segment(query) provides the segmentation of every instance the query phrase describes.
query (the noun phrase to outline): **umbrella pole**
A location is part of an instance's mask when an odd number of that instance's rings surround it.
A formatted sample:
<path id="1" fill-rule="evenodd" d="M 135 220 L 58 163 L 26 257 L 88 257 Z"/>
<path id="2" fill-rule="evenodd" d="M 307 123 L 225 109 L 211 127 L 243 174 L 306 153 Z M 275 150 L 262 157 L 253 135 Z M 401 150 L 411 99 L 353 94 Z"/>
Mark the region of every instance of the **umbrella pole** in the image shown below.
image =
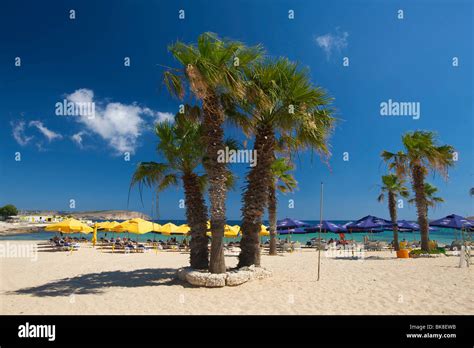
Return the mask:
<path id="1" fill-rule="evenodd" d="M 322 242 L 321 244 L 321 235 L 323 212 L 323 182 L 321 182 L 320 204 L 320 217 L 319 236 L 319 241 L 318 260 L 318 270 L 317 281 L 321 280 L 320 279 L 320 275 L 321 253 Z"/>

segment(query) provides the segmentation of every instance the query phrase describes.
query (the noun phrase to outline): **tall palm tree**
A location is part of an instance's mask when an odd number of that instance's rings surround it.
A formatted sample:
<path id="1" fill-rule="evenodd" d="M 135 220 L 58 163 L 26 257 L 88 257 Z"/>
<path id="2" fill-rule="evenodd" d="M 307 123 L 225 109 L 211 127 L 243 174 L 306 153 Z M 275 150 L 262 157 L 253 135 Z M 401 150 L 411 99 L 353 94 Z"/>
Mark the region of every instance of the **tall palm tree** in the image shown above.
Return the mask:
<path id="1" fill-rule="evenodd" d="M 421 243 L 421 249 L 425 251 L 429 251 L 429 237 L 427 209 L 428 208 L 424 189 L 425 185 L 424 181 L 426 176 L 429 172 L 440 173 L 443 177 L 447 179 L 448 169 L 454 165 L 453 154 L 455 149 L 450 145 L 437 145 L 437 141 L 435 133 L 428 131 L 416 131 L 405 133 L 402 137 L 402 142 L 406 152 L 401 151 L 393 153 L 384 150 L 381 155 L 384 160 L 389 164 L 389 169 L 396 169 L 396 174 L 400 177 L 410 177 L 413 190 L 415 194 L 415 201 L 417 209 L 418 223 L 420 225 Z"/>
<path id="2" fill-rule="evenodd" d="M 438 190 L 437 186 L 432 185 L 429 183 L 425 183 L 424 187 L 424 191 L 427 205 L 427 207 L 434 207 L 439 203 L 445 202 L 443 201 L 445 200 L 441 197 L 435 196 L 437 194 Z M 416 203 L 416 199 L 415 198 L 411 198 L 408 202 L 412 204 Z"/>
<path id="3" fill-rule="evenodd" d="M 382 176 L 382 180 L 381 193 L 378 197 L 378 201 L 382 202 L 387 194 L 389 212 L 393 226 L 393 231 L 394 247 L 397 252 L 399 249 L 398 233 L 397 216 L 397 211 L 396 202 L 398 195 L 407 199 L 409 195 L 409 191 L 405 184 L 405 180 L 401 178 L 394 174 L 390 174 Z"/>
<path id="4" fill-rule="evenodd" d="M 165 189 L 172 185 L 177 186 L 181 178 L 184 189 L 187 222 L 190 227 L 191 236 L 190 247 L 190 264 L 192 268 L 199 269 L 208 268 L 208 240 L 206 235 L 207 227 L 207 210 L 203 193 L 205 176 L 196 173 L 196 169 L 202 162 L 204 154 L 204 148 L 201 143 L 202 128 L 200 124 L 185 116 L 178 114 L 174 123 L 168 122 L 163 122 L 156 125 L 155 131 L 160 141 L 157 146 L 157 152 L 165 158 L 166 163 L 148 162 L 141 162 L 132 177 L 131 186 L 139 185 L 141 194 L 143 185 L 156 188 L 157 192 Z"/>
<path id="5" fill-rule="evenodd" d="M 331 115 L 332 110 L 328 106 L 331 100 L 322 89 L 313 85 L 310 81 L 308 70 L 299 68 L 297 64 L 281 58 L 256 64 L 252 70 L 247 72 L 246 100 L 241 100 L 239 106 L 248 117 L 243 128 L 247 133 L 256 135 L 253 148 L 257 155 L 257 164 L 247 172 L 245 191 L 243 195 L 241 251 L 238 266 L 260 265 L 259 232 L 264 211 L 268 204 L 268 190 L 272 183 L 271 166 L 275 158 L 276 137 L 281 134 L 289 138 L 296 139 L 295 143 L 299 150 L 310 148 L 325 156 L 329 155 L 327 140 L 329 134 L 333 127 L 334 119 Z M 226 110 L 229 115 L 235 114 L 235 110 Z"/>
<path id="6" fill-rule="evenodd" d="M 228 176 L 226 164 L 218 161 L 219 150 L 224 150 L 224 135 L 223 126 L 225 115 L 221 100 L 222 94 L 240 98 L 244 97 L 244 87 L 243 74 L 253 62 L 259 59 L 263 53 L 260 46 L 249 48 L 239 42 L 220 39 L 217 35 L 210 33 L 204 33 L 198 37 L 197 45 L 183 43 L 179 41 L 169 46 L 169 50 L 172 54 L 182 65 L 181 69 L 165 71 L 165 83 L 170 91 L 176 96 L 183 99 L 187 84 L 195 97 L 202 102 L 203 115 L 202 119 L 203 129 L 203 140 L 206 156 L 205 168 L 209 182 L 210 215 L 212 238 L 211 246 L 210 273 L 222 273 L 226 272 L 223 248 L 224 227 L 226 222 L 226 181 Z"/>
<path id="7" fill-rule="evenodd" d="M 283 158 L 278 158 L 272 163 L 271 170 L 273 180 L 268 189 L 268 211 L 269 221 L 270 243 L 269 255 L 277 255 L 276 240 L 277 209 L 277 201 L 276 192 L 279 191 L 283 193 L 292 192 L 297 186 L 297 182 L 290 172 L 294 170 L 294 166 L 289 163 L 287 159 Z"/>

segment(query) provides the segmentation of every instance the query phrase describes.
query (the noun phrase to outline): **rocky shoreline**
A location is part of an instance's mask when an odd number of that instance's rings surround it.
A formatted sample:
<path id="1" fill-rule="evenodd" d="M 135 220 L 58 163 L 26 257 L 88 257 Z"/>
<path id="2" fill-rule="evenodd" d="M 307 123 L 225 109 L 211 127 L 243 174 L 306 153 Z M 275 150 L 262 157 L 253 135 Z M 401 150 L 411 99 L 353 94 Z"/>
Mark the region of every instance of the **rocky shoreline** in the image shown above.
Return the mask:
<path id="1" fill-rule="evenodd" d="M 35 223 L 12 223 L 0 222 L 0 236 L 6 236 L 20 234 L 37 232 L 43 229 L 47 224 Z"/>

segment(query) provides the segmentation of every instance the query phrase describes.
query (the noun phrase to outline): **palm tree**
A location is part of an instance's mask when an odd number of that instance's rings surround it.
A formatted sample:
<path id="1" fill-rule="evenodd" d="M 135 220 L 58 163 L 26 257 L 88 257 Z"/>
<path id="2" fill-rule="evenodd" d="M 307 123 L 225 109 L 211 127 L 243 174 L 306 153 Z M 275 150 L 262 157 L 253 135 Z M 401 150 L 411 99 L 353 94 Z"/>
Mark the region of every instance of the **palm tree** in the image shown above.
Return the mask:
<path id="1" fill-rule="evenodd" d="M 381 193 L 378 197 L 378 201 L 381 202 L 384 200 L 386 193 L 388 197 L 388 206 L 392 224 L 393 224 L 393 229 L 394 247 L 397 252 L 399 249 L 398 233 L 397 218 L 397 212 L 396 201 L 398 196 L 408 198 L 409 194 L 408 188 L 405 185 L 405 180 L 401 178 L 394 174 L 390 174 L 382 176 L 382 182 Z"/>
<path id="2" fill-rule="evenodd" d="M 155 131 L 160 141 L 157 146 L 157 152 L 166 159 L 166 163 L 148 162 L 143 162 L 139 164 L 131 180 L 131 187 L 139 185 L 141 194 L 143 185 L 156 188 L 157 193 L 173 185 L 176 186 L 181 178 L 184 189 L 187 222 L 190 227 L 191 238 L 190 245 L 190 264 L 192 268 L 199 269 L 208 268 L 208 241 L 206 233 L 207 229 L 207 210 L 203 193 L 205 176 L 197 174 L 195 170 L 202 162 L 205 148 L 201 145 L 202 127 L 190 118 L 179 114 L 175 117 L 175 123 L 163 122 L 156 125 Z"/>
<path id="3" fill-rule="evenodd" d="M 445 202 L 443 201 L 445 200 L 441 197 L 435 196 L 438 191 L 438 188 L 433 185 L 429 183 L 425 183 L 424 187 L 424 191 L 427 205 L 427 207 L 434 207 L 439 203 Z M 416 203 L 416 199 L 415 198 L 411 198 L 408 202 L 412 204 Z"/>
<path id="4" fill-rule="evenodd" d="M 274 180 L 271 173 L 271 166 L 275 158 L 276 138 L 280 134 L 289 139 L 294 139 L 294 148 L 299 150 L 310 148 L 325 156 L 329 155 L 327 140 L 329 134 L 333 126 L 334 120 L 328 107 L 330 100 L 321 88 L 313 86 L 310 81 L 307 69 L 300 69 L 297 64 L 281 58 L 276 60 L 269 60 L 261 63 L 257 63 L 251 71 L 247 71 L 248 82 L 246 92 L 246 99 L 240 102 L 239 106 L 248 116 L 244 121 L 244 132 L 256 135 L 253 148 L 257 154 L 257 164 L 247 172 L 245 191 L 243 195 L 242 220 L 242 231 L 241 250 L 238 267 L 260 264 L 259 232 L 264 211 L 268 204 L 269 195 L 268 191 Z M 229 115 L 236 114 L 235 110 L 225 110 Z"/>
<path id="5" fill-rule="evenodd" d="M 438 146 L 435 133 L 428 131 L 416 131 L 405 133 L 402 137 L 402 142 L 405 148 L 405 152 L 401 151 L 393 153 L 384 150 L 381 155 L 384 160 L 389 164 L 389 169 L 395 169 L 398 176 L 403 177 L 409 176 L 411 180 L 413 190 L 415 194 L 415 201 L 417 209 L 418 223 L 420 225 L 421 243 L 421 249 L 425 251 L 429 251 L 429 237 L 427 207 L 428 209 L 425 193 L 425 186 L 424 182 L 426 175 L 430 172 L 439 173 L 445 178 L 447 178 L 448 168 L 454 165 L 453 155 L 454 151 L 453 147 L 449 145 L 444 145 Z"/>
<path id="6" fill-rule="evenodd" d="M 208 176 L 209 184 L 210 214 L 212 238 L 211 246 L 210 273 L 222 273 L 226 272 L 223 248 L 224 227 L 226 222 L 226 181 L 228 176 L 226 164 L 218 161 L 219 150 L 225 150 L 223 126 L 225 115 L 221 100 L 222 95 L 238 98 L 244 98 L 244 89 L 243 73 L 252 63 L 260 58 L 263 50 L 258 46 L 249 48 L 239 42 L 220 39 L 217 35 L 210 33 L 205 33 L 199 36 L 197 45 L 176 42 L 169 47 L 169 51 L 182 64 L 182 69 L 169 70 L 165 72 L 165 83 L 170 91 L 176 96 L 182 99 L 185 93 L 185 84 L 187 84 L 195 97 L 202 102 L 203 143 L 205 147 L 206 161 L 204 166 Z"/>
<path id="7" fill-rule="evenodd" d="M 268 189 L 268 211 L 269 221 L 270 243 L 269 255 L 277 255 L 276 242 L 277 205 L 277 199 L 276 194 L 277 190 L 283 193 L 292 192 L 297 186 L 297 182 L 290 172 L 294 170 L 294 166 L 289 163 L 287 159 L 283 158 L 278 158 L 272 163 L 271 170 L 273 178 L 273 181 Z"/>

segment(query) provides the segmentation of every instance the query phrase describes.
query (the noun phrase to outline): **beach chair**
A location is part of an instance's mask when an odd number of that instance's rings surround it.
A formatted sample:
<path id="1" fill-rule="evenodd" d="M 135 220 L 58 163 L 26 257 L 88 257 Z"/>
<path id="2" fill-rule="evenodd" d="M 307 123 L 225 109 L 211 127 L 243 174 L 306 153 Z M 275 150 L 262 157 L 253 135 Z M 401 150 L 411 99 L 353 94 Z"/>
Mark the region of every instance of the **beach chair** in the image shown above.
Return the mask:
<path id="1" fill-rule="evenodd" d="M 62 250 L 64 250 L 64 242 L 63 242 L 59 240 L 54 240 L 51 245 L 53 249 L 61 251 Z"/>
<path id="2" fill-rule="evenodd" d="M 293 251 L 302 251 L 302 247 L 300 242 L 295 242 L 293 245 Z"/>
<path id="3" fill-rule="evenodd" d="M 368 242 L 364 244 L 364 248 L 368 251 L 376 251 L 378 249 L 378 245 L 377 242 L 373 241 L 368 241 Z"/>
<path id="4" fill-rule="evenodd" d="M 153 248 L 148 245 L 142 244 L 138 244 L 137 249 L 138 252 L 142 252 L 143 253 L 148 251 L 152 249 Z"/>
<path id="5" fill-rule="evenodd" d="M 74 243 L 75 242 L 64 242 L 66 243 L 62 244 L 62 250 L 67 251 L 78 251 L 80 247 L 80 244 L 78 242 Z"/>

